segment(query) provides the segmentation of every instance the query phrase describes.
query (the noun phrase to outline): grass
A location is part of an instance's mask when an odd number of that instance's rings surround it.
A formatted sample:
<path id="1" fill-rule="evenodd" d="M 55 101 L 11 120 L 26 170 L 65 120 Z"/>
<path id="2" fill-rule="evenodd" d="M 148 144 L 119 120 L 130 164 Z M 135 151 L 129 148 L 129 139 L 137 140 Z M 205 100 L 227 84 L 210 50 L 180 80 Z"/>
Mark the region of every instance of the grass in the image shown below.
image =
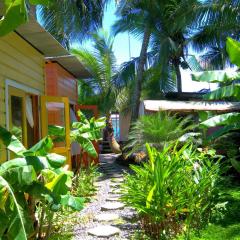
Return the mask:
<path id="1" fill-rule="evenodd" d="M 204 229 L 200 232 L 200 236 L 194 235 L 191 236 L 191 240 L 240 240 L 240 183 L 236 180 L 230 180 L 226 179 L 220 189 L 221 189 L 220 201 L 223 203 L 226 203 L 226 209 L 220 213 L 216 214 L 215 219 L 214 218 L 211 224 L 210 224 Z M 179 238 L 180 240 L 185 238 Z"/>

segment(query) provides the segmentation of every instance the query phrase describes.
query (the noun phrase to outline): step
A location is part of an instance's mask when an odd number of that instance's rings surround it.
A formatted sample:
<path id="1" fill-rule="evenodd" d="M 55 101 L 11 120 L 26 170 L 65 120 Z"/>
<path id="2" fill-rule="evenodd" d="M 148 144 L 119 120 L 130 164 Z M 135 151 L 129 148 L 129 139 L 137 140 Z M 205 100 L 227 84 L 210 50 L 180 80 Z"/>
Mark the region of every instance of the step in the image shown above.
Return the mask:
<path id="1" fill-rule="evenodd" d="M 123 203 L 119 202 L 109 202 L 105 203 L 104 205 L 102 205 L 101 209 L 102 211 L 115 210 L 119 210 L 124 208 L 125 206 Z"/>
<path id="2" fill-rule="evenodd" d="M 108 213 L 101 213 L 103 214 L 96 215 L 94 219 L 99 222 L 106 222 L 118 220 L 120 217 L 118 214 Z"/>
<path id="3" fill-rule="evenodd" d="M 120 229 L 112 226 L 110 225 L 100 225 L 96 227 L 88 230 L 88 234 L 96 237 L 110 237 L 115 236 L 120 234 Z"/>

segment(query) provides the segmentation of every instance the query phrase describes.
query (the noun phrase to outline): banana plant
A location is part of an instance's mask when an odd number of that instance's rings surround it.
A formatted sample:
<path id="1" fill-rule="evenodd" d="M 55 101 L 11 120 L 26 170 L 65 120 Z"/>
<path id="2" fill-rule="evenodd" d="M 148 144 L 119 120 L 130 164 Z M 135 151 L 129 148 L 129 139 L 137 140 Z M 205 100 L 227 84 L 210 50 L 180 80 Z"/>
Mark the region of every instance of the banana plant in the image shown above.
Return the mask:
<path id="1" fill-rule="evenodd" d="M 44 210 L 48 209 L 52 215 L 63 207 L 69 207 L 75 210 L 82 210 L 84 199 L 72 196 L 70 193 L 72 181 L 73 173 L 63 168 L 66 160 L 65 157 L 52 153 L 50 153 L 53 143 L 50 137 L 46 137 L 29 149 L 26 149 L 18 139 L 4 128 L 0 127 L 0 138 L 7 148 L 10 151 L 17 157 L 0 165 L 0 238 L 13 239 L 26 239 L 34 233 L 35 206 L 29 203 L 38 203 Z M 42 211 L 40 219 L 46 219 L 46 212 Z M 41 230 L 39 235 L 41 238 Z"/>
<path id="2" fill-rule="evenodd" d="M 202 97 L 206 100 L 217 100 L 224 99 L 226 100 L 230 99 L 236 101 L 240 101 L 240 84 L 233 82 L 240 79 L 240 71 L 219 70 L 221 71 L 210 71 L 200 72 L 192 74 L 192 80 L 201 82 L 220 83 L 222 86 L 216 90 L 206 94 Z M 240 113 L 232 112 L 214 116 L 204 121 L 199 125 L 206 128 L 218 126 L 222 126 L 224 127 L 216 131 L 211 135 L 209 139 L 215 139 L 231 131 L 240 129 L 240 122 L 239 124 L 240 117 Z M 237 65 L 237 67 L 240 67 L 240 42 L 237 41 L 231 38 L 227 38 L 226 47 L 230 60 L 232 63 Z"/>
<path id="3" fill-rule="evenodd" d="M 86 152 L 92 157 L 97 157 L 97 153 L 95 148 L 93 144 L 93 141 L 97 141 L 101 139 L 101 131 L 106 125 L 106 118 L 104 117 L 96 119 L 94 117 L 89 120 L 86 117 L 81 111 L 78 111 L 77 113 L 79 117 L 80 121 L 78 122 L 73 122 L 71 125 L 71 129 L 70 136 L 71 142 L 78 142 L 82 149 L 82 151 Z M 62 141 L 62 140 L 65 136 L 65 128 L 60 126 L 59 126 L 52 125 L 48 126 L 49 135 L 53 137 L 54 141 Z"/>

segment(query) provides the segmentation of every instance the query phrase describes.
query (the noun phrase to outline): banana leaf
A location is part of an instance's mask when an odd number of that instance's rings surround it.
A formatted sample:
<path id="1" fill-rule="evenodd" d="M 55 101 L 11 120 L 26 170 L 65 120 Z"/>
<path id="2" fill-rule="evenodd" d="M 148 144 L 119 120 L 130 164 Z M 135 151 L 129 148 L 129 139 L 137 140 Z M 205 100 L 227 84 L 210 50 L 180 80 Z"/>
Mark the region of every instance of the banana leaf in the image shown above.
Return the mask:
<path id="1" fill-rule="evenodd" d="M 229 37 L 228 36 L 226 43 L 226 49 L 229 56 L 231 62 L 239 67 L 240 67 L 240 42 L 237 41 Z"/>
<path id="2" fill-rule="evenodd" d="M 240 120 L 240 113 L 228 113 L 224 114 L 218 115 L 207 120 L 201 123 L 200 124 L 201 127 L 205 127 L 206 128 L 218 126 L 231 125 L 237 124 Z"/>
<path id="3" fill-rule="evenodd" d="M 4 224 L 0 224 L 0 234 L 9 235 L 8 236 L 10 237 L 7 239 L 26 240 L 27 240 L 27 235 L 24 224 L 25 221 L 23 212 L 20 205 L 19 205 L 15 196 L 9 183 L 1 176 L 0 177 L 0 189 L 4 189 L 3 188 L 7 189 L 9 196 L 13 201 L 14 207 L 13 205 L 15 211 L 14 212 L 14 216 L 9 222 L 11 221 L 11 225 L 10 225 L 8 230 L 7 233 L 3 232 L 2 229 L 4 227 L 6 231 L 6 221 Z M 12 213 L 9 213 L 9 215 L 11 214 L 12 216 Z M 2 236 L 0 235 L 0 239 Z M 17 227 L 14 226 L 18 225 L 17 226 Z M 1 198 L 0 201 L 2 200 Z"/>
<path id="4" fill-rule="evenodd" d="M 208 137 L 207 136 L 207 141 L 210 141 L 218 138 L 231 131 L 239 130 L 240 128 L 240 123 L 237 123 L 233 125 L 227 125 L 217 130 L 212 134 Z"/>
<path id="5" fill-rule="evenodd" d="M 27 151 L 26 150 L 26 149 L 23 145 L 17 138 L 4 128 L 0 126 L 0 138 L 5 146 L 11 151 L 17 155 L 18 156 L 23 156 L 23 152 Z"/>
<path id="6" fill-rule="evenodd" d="M 26 157 L 20 158 L 16 158 L 9 161 L 3 163 L 0 167 L 0 174 L 5 171 L 14 168 L 19 167 L 30 166 L 28 165 L 33 166 L 33 167 L 37 174 L 38 173 L 43 169 L 51 167 L 50 166 L 46 158 L 44 157 L 28 156 Z"/>
<path id="7" fill-rule="evenodd" d="M 45 137 L 32 147 L 30 149 L 23 153 L 26 156 L 46 156 L 53 147 L 53 143 L 50 137 Z"/>
<path id="8" fill-rule="evenodd" d="M 240 162 L 235 159 L 231 159 L 231 163 L 234 168 L 240 173 Z"/>
<path id="9" fill-rule="evenodd" d="M 74 210 L 75 210 L 79 211 L 83 209 L 84 198 L 76 197 L 75 197 L 71 195 L 64 195 L 62 196 L 61 197 L 61 205 L 63 206 L 70 207 Z"/>
<path id="10" fill-rule="evenodd" d="M 63 166 L 66 162 L 66 157 L 55 153 L 50 153 L 49 155 L 48 153 L 46 157 L 48 161 L 51 166 L 51 167 L 55 168 L 59 168 Z"/>
<path id="11" fill-rule="evenodd" d="M 220 70 L 216 70 L 214 71 L 210 71 L 198 72 L 191 74 L 192 80 L 195 81 L 201 82 L 218 83 L 231 83 L 232 81 L 240 79 L 240 72 L 230 71 Z"/>
<path id="12" fill-rule="evenodd" d="M 203 98 L 205 100 L 217 100 L 229 98 L 235 98 L 236 100 L 240 100 L 240 85 L 238 84 L 232 84 L 228 86 L 221 87 L 211 92 L 204 95 Z"/>

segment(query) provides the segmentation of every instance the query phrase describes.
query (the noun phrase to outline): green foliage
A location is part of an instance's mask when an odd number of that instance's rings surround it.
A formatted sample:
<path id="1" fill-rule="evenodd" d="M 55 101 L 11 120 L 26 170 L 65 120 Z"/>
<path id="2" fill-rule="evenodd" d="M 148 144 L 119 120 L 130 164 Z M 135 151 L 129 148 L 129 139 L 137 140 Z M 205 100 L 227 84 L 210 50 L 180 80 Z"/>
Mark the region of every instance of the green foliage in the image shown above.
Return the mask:
<path id="1" fill-rule="evenodd" d="M 238 80 L 240 76 L 238 71 L 226 71 L 209 71 L 197 73 L 192 74 L 192 79 L 196 81 L 218 82 L 222 82 L 222 87 L 212 92 L 205 95 L 203 99 L 207 100 L 233 99 L 236 101 L 240 101 L 240 96 L 239 92 L 240 92 L 239 84 L 234 84 L 233 81 Z M 209 139 L 216 139 L 229 132 L 239 129 L 239 123 L 240 113 L 227 113 L 212 117 L 199 124 L 204 127 L 208 127 L 223 126 L 223 128 L 215 132 Z M 236 41 L 231 38 L 227 38 L 227 51 L 229 55 L 231 61 L 238 66 L 240 66 L 239 58 L 240 48 L 239 49 L 240 43 Z"/>
<path id="2" fill-rule="evenodd" d="M 78 142 L 81 147 L 83 151 L 88 153 L 89 155 L 93 157 L 97 157 L 97 153 L 93 144 L 93 141 L 97 141 L 101 139 L 101 130 L 105 127 L 106 123 L 105 125 L 106 118 L 102 117 L 102 118 L 95 119 L 94 117 L 89 120 L 86 118 L 84 114 L 80 111 L 78 111 L 78 115 L 80 120 L 79 122 L 73 122 L 71 125 L 71 129 L 70 136 L 71 142 Z M 48 127 L 48 131 L 54 141 L 62 141 L 65 136 L 65 128 L 60 126 L 57 126 L 51 125 L 49 126 Z"/>
<path id="3" fill-rule="evenodd" d="M 217 192 L 216 183 L 219 177 L 219 159 L 214 159 L 215 151 L 206 151 L 194 149 L 191 145 L 187 144 L 180 148 L 176 145 L 171 145 L 162 149 L 161 153 L 147 144 L 147 148 L 149 157 L 149 161 L 140 166 L 130 166 L 135 174 L 126 174 L 122 189 L 123 194 L 122 199 L 127 205 L 136 209 L 140 215 L 141 220 L 145 231 L 156 239 L 163 239 L 175 236 L 180 233 L 184 232 L 187 238 L 191 230 L 198 230 L 208 223 L 210 218 Z"/>
<path id="4" fill-rule="evenodd" d="M 165 112 L 161 112 L 149 115 L 145 115 L 139 118 L 136 122 L 131 129 L 129 136 L 129 142 L 125 148 L 126 150 L 130 149 L 130 153 L 136 152 L 141 150 L 145 150 L 145 143 L 147 142 L 158 149 L 162 149 L 165 144 L 175 141 L 185 134 L 194 130 L 196 126 L 193 122 L 190 117 L 181 118 L 176 115 L 171 115 Z"/>
<path id="5" fill-rule="evenodd" d="M 240 52 L 240 43 L 237 41 L 229 37 L 227 39 L 226 46 L 227 52 L 229 56 L 231 62 L 239 67 L 240 67 L 240 60 L 239 56 Z"/>
<path id="6" fill-rule="evenodd" d="M 4 14 L 3 16 L 0 20 L 0 36 L 4 36 L 13 31 L 20 25 L 27 22 L 28 20 L 28 12 L 26 0 L 4 0 Z M 30 4 L 36 5 L 39 4 L 43 4 L 45 5 L 49 3 L 49 0 L 29 0 Z"/>
<path id="7" fill-rule="evenodd" d="M 34 212 L 35 205 L 34 207 L 27 201 L 30 199 L 36 203 L 44 210 L 39 218 L 44 220 L 46 217 L 46 212 L 51 212 L 51 215 L 63 207 L 69 207 L 75 210 L 81 210 L 83 206 L 83 199 L 78 197 L 74 197 L 70 195 L 73 173 L 62 168 L 65 163 L 66 158 L 49 152 L 52 148 L 53 144 L 51 138 L 49 137 L 44 138 L 31 148 L 29 150 L 25 149 L 19 140 L 4 128 L 0 127 L 0 138 L 9 150 L 13 152 L 18 158 L 3 163 L 0 167 L 0 177 L 1 181 L 0 188 L 0 217 L 7 220 L 5 224 L 0 224 L 0 237 L 11 239 L 26 239 L 28 238 L 23 238 L 24 234 L 29 236 L 33 234 L 34 230 L 33 225 L 35 217 L 30 214 L 30 208 Z M 38 237 L 41 237 L 42 233 L 41 230 Z M 40 230 L 42 223 L 40 219 Z M 24 195 L 28 193 L 28 198 Z M 49 219 L 48 222 L 51 226 Z M 18 227 L 20 224 L 21 228 Z"/>
<path id="8" fill-rule="evenodd" d="M 90 201 L 92 196 L 96 193 L 97 189 L 96 190 L 96 186 L 94 186 L 94 181 L 99 174 L 95 165 L 91 164 L 85 169 L 81 169 L 75 179 L 74 184 L 73 190 L 72 192 L 74 196 L 78 196 L 83 197 L 87 200 Z"/>

